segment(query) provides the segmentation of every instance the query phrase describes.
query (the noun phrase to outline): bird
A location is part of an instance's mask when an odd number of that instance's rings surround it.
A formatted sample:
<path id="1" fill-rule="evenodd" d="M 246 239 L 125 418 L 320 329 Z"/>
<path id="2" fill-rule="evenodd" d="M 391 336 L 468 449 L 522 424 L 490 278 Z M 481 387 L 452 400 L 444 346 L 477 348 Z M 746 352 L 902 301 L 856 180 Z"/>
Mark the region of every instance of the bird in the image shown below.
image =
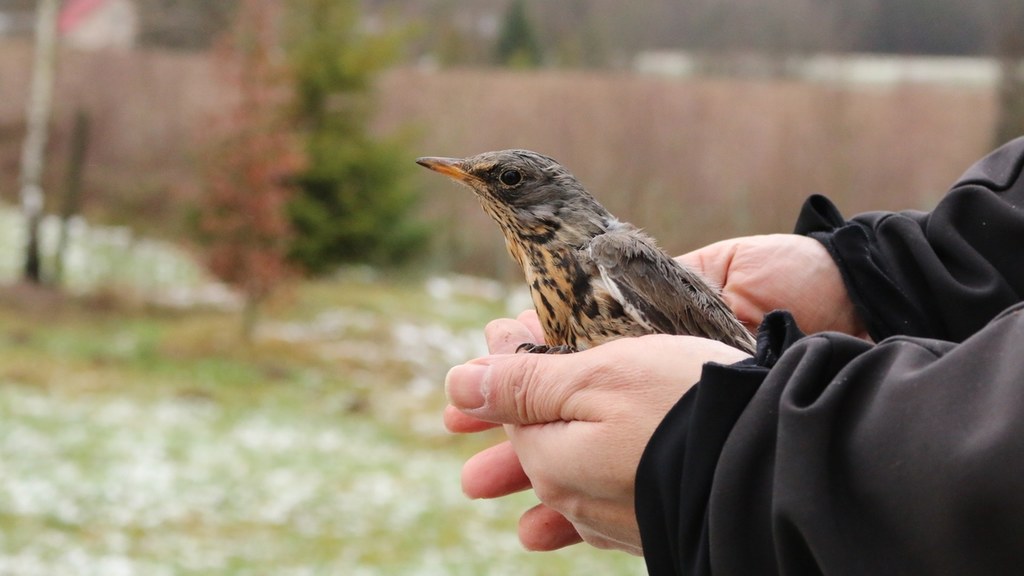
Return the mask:
<path id="1" fill-rule="evenodd" d="M 500 226 L 509 253 L 523 270 L 544 334 L 545 344 L 523 343 L 516 352 L 547 353 L 569 353 L 585 350 L 618 338 L 655 334 L 691 335 L 718 340 L 748 353 L 754 353 L 754 339 L 723 300 L 719 289 L 697 272 L 664 252 L 650 235 L 631 224 L 618 220 L 591 195 L 575 176 L 553 158 L 528 150 L 517 149 L 487 152 L 466 158 L 420 157 L 415 162 L 472 189 L 486 213 Z"/>

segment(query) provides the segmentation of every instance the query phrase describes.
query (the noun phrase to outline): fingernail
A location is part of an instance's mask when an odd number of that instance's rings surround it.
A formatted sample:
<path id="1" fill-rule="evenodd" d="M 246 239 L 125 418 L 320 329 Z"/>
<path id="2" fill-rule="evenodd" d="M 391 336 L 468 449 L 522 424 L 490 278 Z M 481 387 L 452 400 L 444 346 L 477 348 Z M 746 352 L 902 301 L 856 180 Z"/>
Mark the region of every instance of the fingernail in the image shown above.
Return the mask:
<path id="1" fill-rule="evenodd" d="M 450 369 L 445 380 L 445 388 L 447 397 L 450 403 L 457 408 L 470 410 L 483 407 L 485 402 L 485 387 L 486 375 L 491 367 L 479 364 L 463 364 Z"/>

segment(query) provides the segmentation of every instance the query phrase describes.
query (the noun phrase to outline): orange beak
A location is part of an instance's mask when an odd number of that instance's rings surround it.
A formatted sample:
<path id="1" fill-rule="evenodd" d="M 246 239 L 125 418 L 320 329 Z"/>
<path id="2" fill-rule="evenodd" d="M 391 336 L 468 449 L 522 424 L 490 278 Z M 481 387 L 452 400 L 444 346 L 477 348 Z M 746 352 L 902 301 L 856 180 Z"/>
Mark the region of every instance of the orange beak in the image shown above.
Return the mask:
<path id="1" fill-rule="evenodd" d="M 438 157 L 422 157 L 415 160 L 418 164 L 434 171 L 445 175 L 461 183 L 468 183 L 469 180 L 474 178 L 471 174 L 462 169 L 462 159 Z"/>

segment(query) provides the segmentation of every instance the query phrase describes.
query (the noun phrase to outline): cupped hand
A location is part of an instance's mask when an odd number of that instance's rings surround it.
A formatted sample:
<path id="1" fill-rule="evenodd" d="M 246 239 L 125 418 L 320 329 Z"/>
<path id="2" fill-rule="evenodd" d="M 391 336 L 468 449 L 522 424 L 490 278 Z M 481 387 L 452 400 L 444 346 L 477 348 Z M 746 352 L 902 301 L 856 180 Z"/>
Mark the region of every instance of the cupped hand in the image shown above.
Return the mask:
<path id="1" fill-rule="evenodd" d="M 462 476 L 463 490 L 470 498 L 493 498 L 528 489 L 530 483 L 510 442 L 506 441 L 478 454 L 465 464 Z M 571 523 L 563 516 L 541 503 L 525 512 L 519 521 L 519 538 L 526 549 L 536 551 L 550 551 L 581 542 L 582 538 Z M 522 342 L 544 343 L 543 331 L 535 310 L 529 310 L 520 314 L 516 320 L 501 319 L 490 322 L 484 330 L 490 354 L 512 354 Z M 447 405 L 444 414 L 444 421 L 447 428 L 454 433 L 473 433 L 497 427 L 497 423 L 481 420 L 462 412 L 453 405 Z"/>
<path id="2" fill-rule="evenodd" d="M 766 313 L 776 309 L 789 310 L 804 333 L 838 331 L 867 339 L 867 332 L 855 309 L 842 280 L 839 270 L 823 245 L 812 238 L 793 234 L 775 234 L 737 238 L 721 241 L 678 257 L 680 261 L 696 269 L 722 288 L 723 298 L 741 321 L 752 330 L 757 328 Z"/>
<path id="3" fill-rule="evenodd" d="M 519 528 L 520 539 L 528 550 L 551 550 L 583 540 L 595 546 L 642 553 L 634 508 L 634 479 L 638 462 L 650 436 L 670 408 L 698 379 L 705 362 L 734 363 L 747 355 L 718 342 L 693 337 L 660 335 L 616 340 L 590 350 L 568 355 L 509 354 L 520 342 L 540 340 L 534 314 L 526 313 L 517 320 L 492 321 L 486 332 L 493 354 L 451 369 L 445 383 L 451 405 L 445 413 L 446 424 L 453 432 L 473 432 L 503 423 L 510 441 L 485 450 L 467 461 L 463 470 L 463 490 L 471 497 L 494 498 L 532 487 L 542 503 L 523 514 Z"/>

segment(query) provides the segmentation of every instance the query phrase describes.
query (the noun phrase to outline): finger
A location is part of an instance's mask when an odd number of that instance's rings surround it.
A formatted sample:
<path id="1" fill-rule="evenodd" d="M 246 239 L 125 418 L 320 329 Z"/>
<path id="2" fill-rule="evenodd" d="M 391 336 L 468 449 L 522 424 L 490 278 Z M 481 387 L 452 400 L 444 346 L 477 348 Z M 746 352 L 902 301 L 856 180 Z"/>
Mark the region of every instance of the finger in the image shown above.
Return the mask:
<path id="1" fill-rule="evenodd" d="M 704 277 L 719 287 L 724 287 L 726 283 L 729 269 L 732 259 L 736 251 L 739 239 L 730 239 L 717 242 L 704 247 L 679 256 L 676 259 L 683 264 L 695 269 Z"/>
<path id="2" fill-rule="evenodd" d="M 496 498 L 524 490 L 530 487 L 530 482 L 509 442 L 504 442 L 475 454 L 465 463 L 462 470 L 462 488 L 464 493 L 471 498 Z"/>
<path id="3" fill-rule="evenodd" d="M 452 405 L 472 416 L 485 421 L 524 425 L 563 421 L 563 408 L 585 379 L 579 367 L 581 353 L 570 355 L 517 354 L 485 357 L 450 369 L 446 381 L 446 392 Z"/>
<path id="4" fill-rule="evenodd" d="M 722 295 L 725 302 L 748 331 L 756 335 L 758 329 L 764 318 L 765 312 L 762 308 L 755 304 L 755 300 L 744 290 L 740 289 L 727 292 Z"/>
<path id="5" fill-rule="evenodd" d="M 527 549 L 533 551 L 551 551 L 582 542 L 582 538 L 572 524 L 561 514 L 542 504 L 538 504 L 523 514 L 520 519 L 518 532 L 521 543 Z"/>
<path id="6" fill-rule="evenodd" d="M 674 259 L 684 265 L 694 269 L 703 274 L 704 264 L 704 248 L 700 249 L 676 256 Z"/>
<path id="7" fill-rule="evenodd" d="M 529 329 L 533 336 L 533 342 L 537 343 L 541 343 L 545 342 L 545 335 L 536 310 L 530 309 L 519 314 L 517 320 L 523 324 Z"/>
<path id="8" fill-rule="evenodd" d="M 473 433 L 485 431 L 499 426 L 498 424 L 481 420 L 468 415 L 450 405 L 445 407 L 443 415 L 443 421 L 446 429 L 453 433 Z"/>
<path id="9" fill-rule="evenodd" d="M 530 328 L 524 323 L 511 319 L 504 318 L 491 321 L 486 326 L 484 332 L 490 354 L 510 354 L 515 353 L 519 345 L 530 342 L 536 343 L 544 340 L 536 340 Z"/>

